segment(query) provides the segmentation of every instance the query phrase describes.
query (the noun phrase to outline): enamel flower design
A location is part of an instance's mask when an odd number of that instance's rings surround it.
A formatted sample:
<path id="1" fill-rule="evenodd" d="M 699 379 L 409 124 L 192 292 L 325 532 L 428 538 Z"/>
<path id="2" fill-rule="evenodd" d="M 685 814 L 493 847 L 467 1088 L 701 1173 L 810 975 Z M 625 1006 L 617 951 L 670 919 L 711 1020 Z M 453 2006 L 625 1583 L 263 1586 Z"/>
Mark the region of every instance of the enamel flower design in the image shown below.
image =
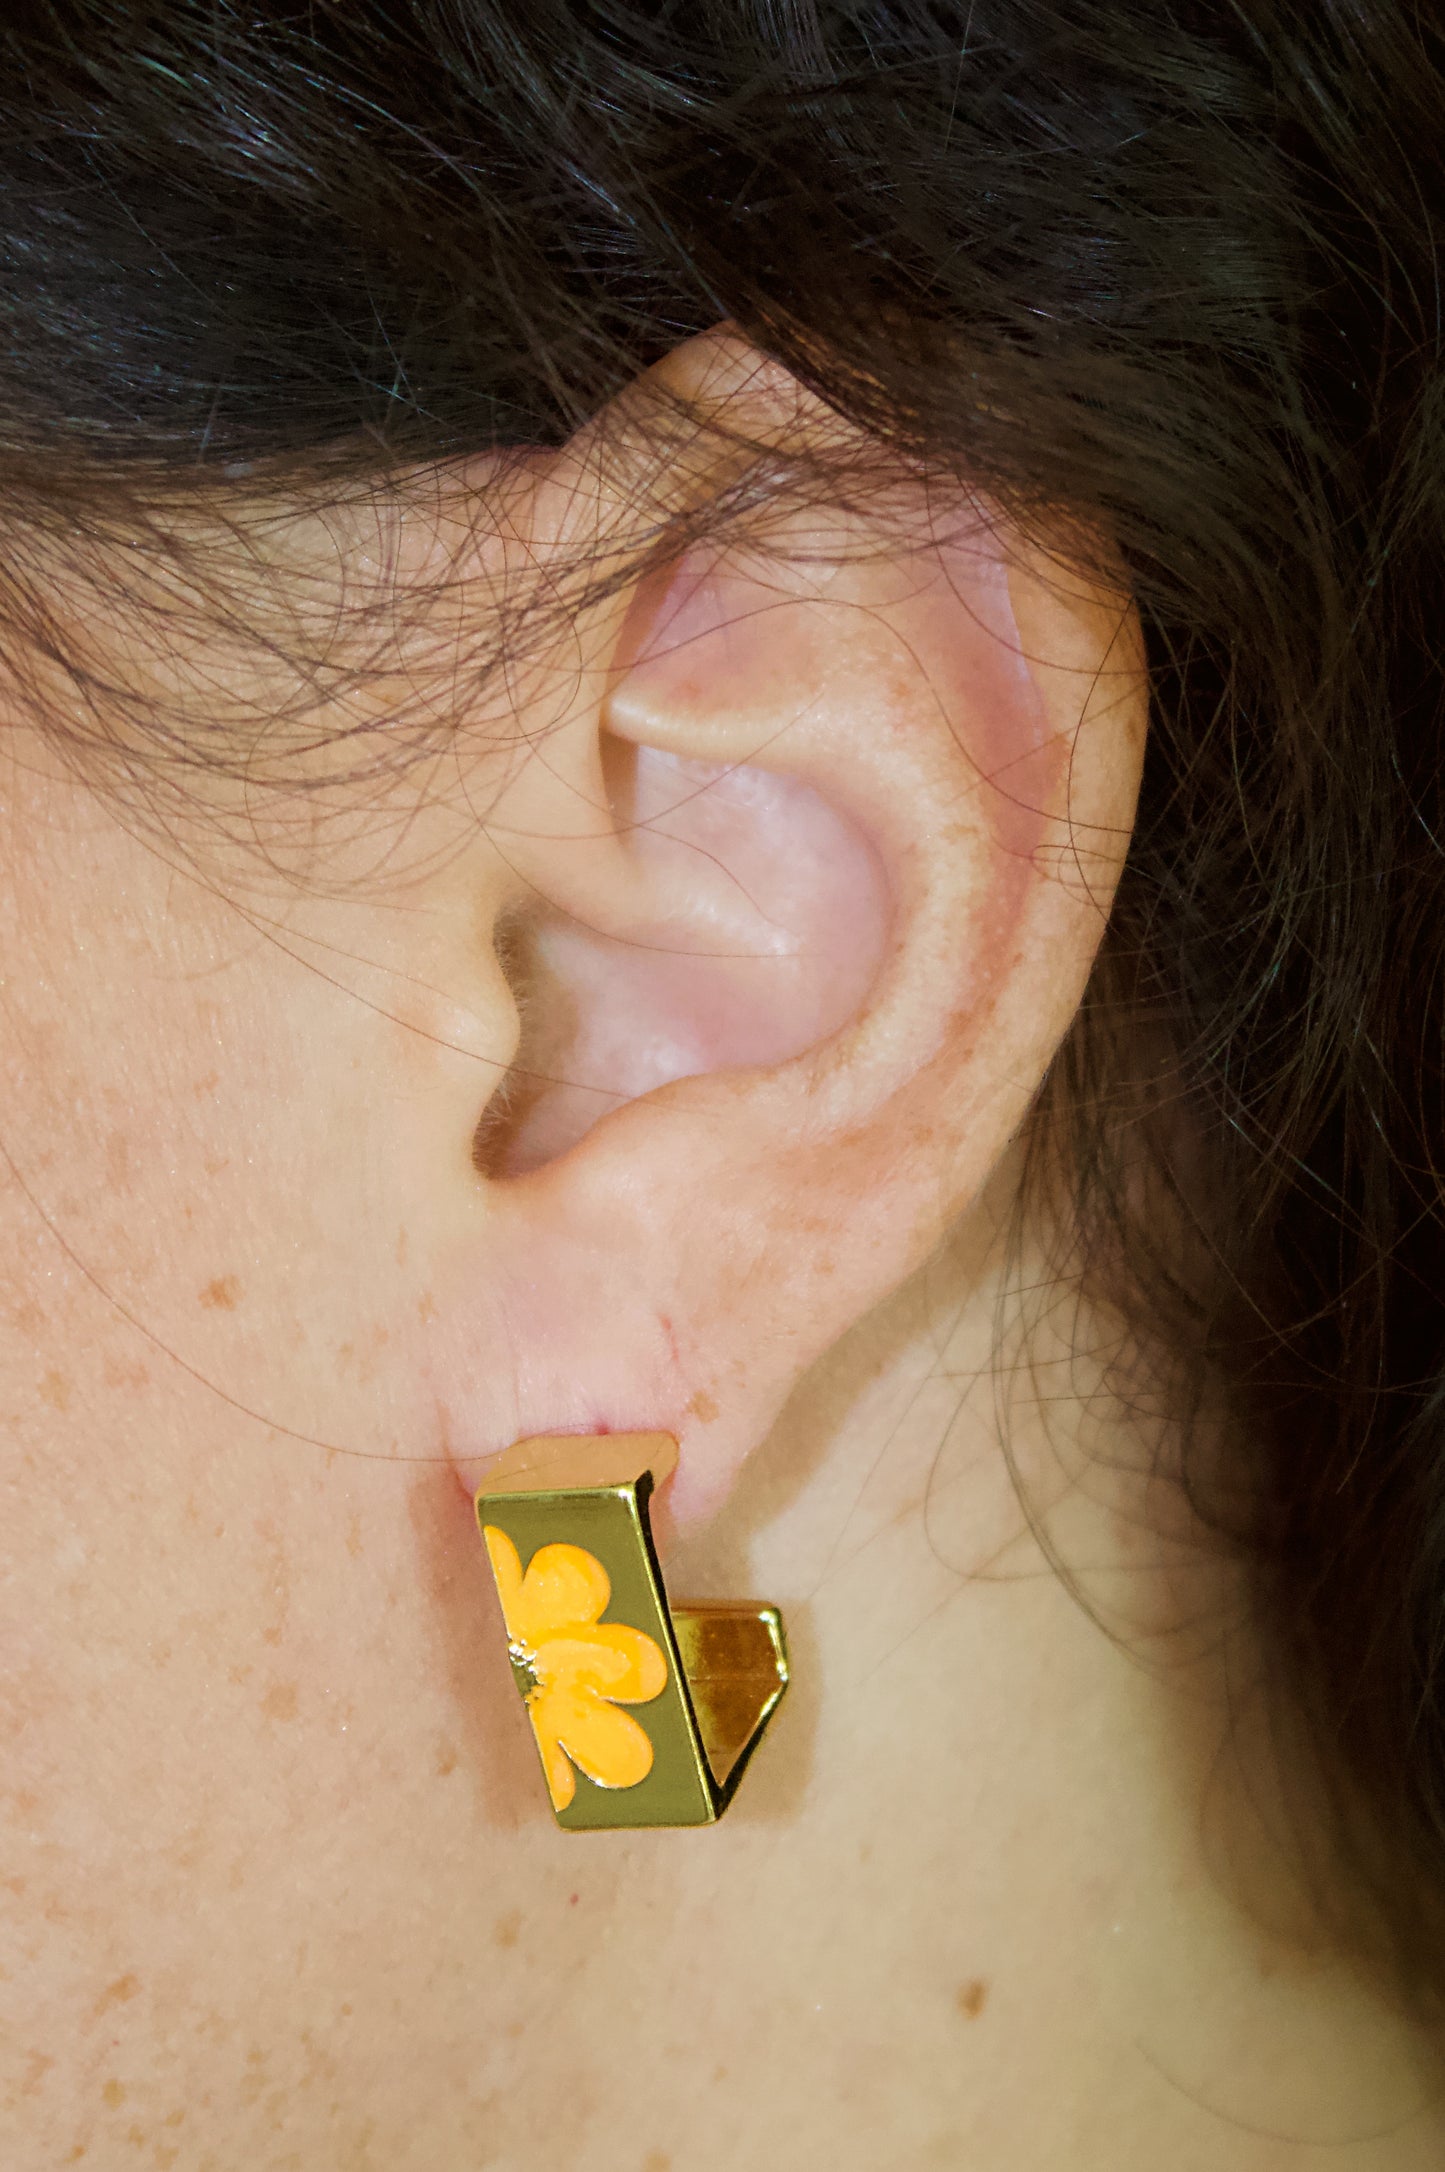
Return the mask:
<path id="1" fill-rule="evenodd" d="M 651 1701 L 667 1686 L 667 1656 L 654 1638 L 631 1626 L 600 1621 L 611 1595 L 610 1579 L 601 1562 L 581 1546 L 550 1543 L 533 1554 L 524 1574 L 515 1544 L 501 1528 L 486 1524 L 483 1533 L 499 1593 L 513 1659 L 533 1682 L 525 1698 L 555 1810 L 565 1809 L 576 1794 L 574 1766 L 600 1787 L 622 1790 L 639 1784 L 653 1768 L 653 1746 L 645 1729 L 620 1706 Z"/>

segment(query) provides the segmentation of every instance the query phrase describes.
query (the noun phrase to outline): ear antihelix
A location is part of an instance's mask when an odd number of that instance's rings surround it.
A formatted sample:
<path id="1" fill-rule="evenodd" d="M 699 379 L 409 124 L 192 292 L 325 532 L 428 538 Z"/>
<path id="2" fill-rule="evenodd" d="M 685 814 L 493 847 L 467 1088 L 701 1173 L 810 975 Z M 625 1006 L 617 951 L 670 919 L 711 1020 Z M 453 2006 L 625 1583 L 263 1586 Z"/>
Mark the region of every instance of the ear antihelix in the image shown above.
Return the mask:
<path id="1" fill-rule="evenodd" d="M 475 1510 L 501 1599 L 513 1672 L 531 1720 L 556 1821 L 565 1830 L 708 1825 L 722 1817 L 788 1683 L 788 1662 L 781 1618 L 775 1606 L 679 1605 L 668 1600 L 651 1531 L 648 1500 L 677 1465 L 677 1440 L 662 1432 L 596 1436 L 552 1435 L 519 1441 L 496 1462 L 475 1497 Z"/>

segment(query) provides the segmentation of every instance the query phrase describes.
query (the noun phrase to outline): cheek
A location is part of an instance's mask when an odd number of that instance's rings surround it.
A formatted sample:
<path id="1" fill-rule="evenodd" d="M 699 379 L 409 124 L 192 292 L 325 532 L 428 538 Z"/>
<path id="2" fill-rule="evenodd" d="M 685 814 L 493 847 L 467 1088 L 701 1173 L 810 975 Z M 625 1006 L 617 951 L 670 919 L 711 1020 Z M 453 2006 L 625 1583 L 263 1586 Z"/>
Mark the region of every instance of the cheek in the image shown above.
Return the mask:
<path id="1" fill-rule="evenodd" d="M 398 1264 L 398 1242 L 410 1208 L 408 1158 L 397 1149 L 403 1100 L 388 1049 L 401 1035 L 351 990 L 305 966 L 294 933 L 274 941 L 98 813 L 85 827 L 51 824 L 42 881 L 14 868 L 0 891 L 0 937 L 10 967 L 0 1042 L 1 1138 L 16 1175 L 3 1209 L 17 1314 L 34 1322 L 17 1347 L 33 1366 L 48 1419 L 47 1470 L 67 1466 L 72 1484 L 125 1486 L 124 1454 L 175 1439 L 172 1401 L 187 1409 L 185 1459 L 201 1473 L 212 1460 L 294 1435 L 298 1458 L 321 1459 L 317 1444 L 404 1451 L 406 1385 L 392 1379 L 386 1351 L 397 1320 L 416 1304 L 418 1261 Z M 145 1438 L 122 1452 L 133 1424 Z"/>

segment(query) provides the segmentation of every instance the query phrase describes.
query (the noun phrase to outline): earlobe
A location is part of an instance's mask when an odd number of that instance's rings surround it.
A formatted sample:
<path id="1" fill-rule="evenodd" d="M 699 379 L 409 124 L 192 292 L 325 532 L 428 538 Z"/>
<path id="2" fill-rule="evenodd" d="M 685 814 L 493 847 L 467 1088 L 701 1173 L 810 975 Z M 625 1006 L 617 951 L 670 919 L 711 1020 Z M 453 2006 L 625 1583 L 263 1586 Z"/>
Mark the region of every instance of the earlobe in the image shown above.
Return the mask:
<path id="1" fill-rule="evenodd" d="M 995 534 L 961 513 L 954 532 L 911 542 L 842 522 L 824 553 L 813 522 L 788 548 L 693 555 L 632 598 L 607 668 L 497 814 L 530 898 L 523 1022 L 522 1079 L 448 1269 L 431 1351 L 443 1430 L 469 1494 L 498 1450 L 524 1434 L 669 1429 L 682 1444 L 670 1508 L 685 1517 L 715 1504 L 806 1366 L 909 1273 L 985 1181 L 1020 1121 L 1077 1004 L 1099 937 L 1132 812 L 1143 696 L 1136 655 L 1117 639 L 1122 605 L 1005 558 Z"/>

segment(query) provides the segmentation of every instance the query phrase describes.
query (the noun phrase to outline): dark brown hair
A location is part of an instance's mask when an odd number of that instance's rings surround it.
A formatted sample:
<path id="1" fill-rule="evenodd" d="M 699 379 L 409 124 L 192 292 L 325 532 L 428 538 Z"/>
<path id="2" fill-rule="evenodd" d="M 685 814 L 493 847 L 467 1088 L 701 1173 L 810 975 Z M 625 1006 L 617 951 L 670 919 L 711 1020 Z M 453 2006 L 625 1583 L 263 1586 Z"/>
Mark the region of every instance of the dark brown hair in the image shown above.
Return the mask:
<path id="1" fill-rule="evenodd" d="M 891 454 L 962 475 L 1021 524 L 1109 535 L 1134 581 L 1153 670 L 1154 724 L 1137 831 L 1099 974 L 1058 1071 L 1084 1236 L 1121 1298 L 1178 1353 L 1180 1382 L 1227 1381 L 1252 1472 L 1246 1539 L 1277 1650 L 1343 1800 L 1364 1808 L 1359 1851 L 1426 1976 L 1445 1982 L 1421 1901 L 1445 1893 L 1445 1417 L 1442 710 L 1445 412 L 1437 229 L 1445 219 L 1445 38 L 1427 10 L 1386 0 L 1100 0 L 311 0 L 12 0 L 0 38 L 0 508 L 97 507 L 137 477 L 223 493 L 239 470 L 371 475 L 504 444 L 557 443 L 684 336 L 727 318 Z M 1149 1204 L 1165 1197 L 1189 1244 L 1164 1239 Z"/>

